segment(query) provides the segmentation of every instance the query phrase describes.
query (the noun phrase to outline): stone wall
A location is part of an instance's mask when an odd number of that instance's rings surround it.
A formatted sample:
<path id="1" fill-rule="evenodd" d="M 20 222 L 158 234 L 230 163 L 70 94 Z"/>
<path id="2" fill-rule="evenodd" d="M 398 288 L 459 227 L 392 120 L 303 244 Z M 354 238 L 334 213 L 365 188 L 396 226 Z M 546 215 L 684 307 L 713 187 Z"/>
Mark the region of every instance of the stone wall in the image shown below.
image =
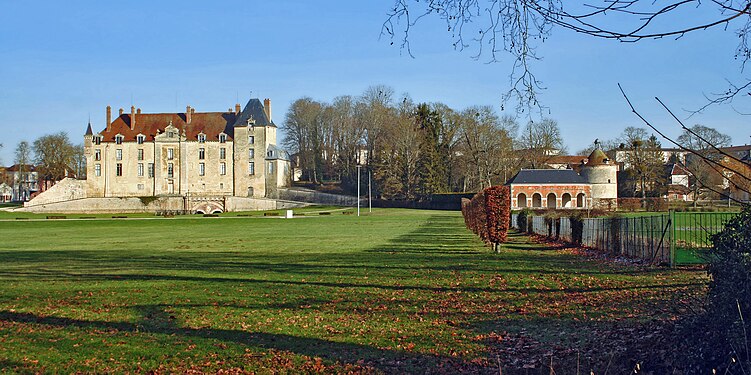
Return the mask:
<path id="1" fill-rule="evenodd" d="M 87 198 L 87 191 L 86 180 L 79 180 L 71 178 L 65 178 L 50 188 L 38 195 L 30 201 L 24 203 L 24 207 L 29 207 L 67 201 L 76 200 Z"/>
<path id="2" fill-rule="evenodd" d="M 121 198 L 87 198 L 58 202 L 52 202 L 26 206 L 16 210 L 20 212 L 49 213 L 79 213 L 83 214 L 106 213 L 148 213 L 162 211 L 182 211 L 184 208 L 184 199 L 181 197 L 140 198 L 130 197 L 123 197 Z"/>
<path id="3" fill-rule="evenodd" d="M 261 198 L 239 197 L 226 197 L 225 204 L 226 211 L 245 211 L 268 210 L 284 209 L 302 207 L 308 205 L 308 204 L 301 202 L 296 202 Z"/>

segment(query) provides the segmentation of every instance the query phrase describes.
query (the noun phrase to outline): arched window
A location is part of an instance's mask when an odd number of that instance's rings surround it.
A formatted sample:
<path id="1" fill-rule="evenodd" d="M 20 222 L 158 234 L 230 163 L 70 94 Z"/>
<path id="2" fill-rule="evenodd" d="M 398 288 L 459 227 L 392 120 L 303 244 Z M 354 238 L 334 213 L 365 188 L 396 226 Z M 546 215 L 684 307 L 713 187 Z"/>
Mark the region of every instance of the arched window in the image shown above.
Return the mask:
<path id="1" fill-rule="evenodd" d="M 564 208 L 570 208 L 572 207 L 572 203 L 571 201 L 572 199 L 571 194 L 567 193 L 564 193 L 562 196 L 561 206 Z"/>
<path id="2" fill-rule="evenodd" d="M 585 207 L 586 197 L 584 193 L 579 193 L 577 196 L 577 201 L 576 206 L 579 208 L 583 208 Z"/>
<path id="3" fill-rule="evenodd" d="M 517 207 L 520 208 L 526 208 L 527 206 L 527 198 L 526 194 L 522 193 L 519 193 L 517 197 Z"/>
<path id="4" fill-rule="evenodd" d="M 532 197 L 532 207 L 537 208 L 543 207 L 542 206 L 542 198 L 540 193 L 534 193 Z"/>
<path id="5" fill-rule="evenodd" d="M 552 208 L 552 209 L 556 208 L 556 195 L 553 193 L 549 193 L 547 196 L 547 208 Z"/>

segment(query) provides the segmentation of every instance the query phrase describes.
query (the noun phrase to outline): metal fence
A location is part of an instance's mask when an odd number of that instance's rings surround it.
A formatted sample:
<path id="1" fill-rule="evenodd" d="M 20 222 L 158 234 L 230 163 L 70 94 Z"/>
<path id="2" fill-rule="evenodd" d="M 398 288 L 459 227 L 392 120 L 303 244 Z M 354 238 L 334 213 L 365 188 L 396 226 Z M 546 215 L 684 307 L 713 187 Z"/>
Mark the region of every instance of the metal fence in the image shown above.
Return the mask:
<path id="1" fill-rule="evenodd" d="M 693 264 L 706 262 L 706 252 L 711 246 L 710 236 L 720 231 L 724 226 L 736 213 L 716 213 L 694 212 L 678 213 L 670 211 L 670 213 L 647 216 L 572 219 L 567 217 L 528 216 L 529 228 L 518 228 L 518 214 L 512 214 L 512 226 L 523 231 L 531 229 L 532 232 L 552 239 L 574 243 L 604 251 L 613 255 L 642 259 L 652 264 Z M 581 233 L 574 233 L 572 224 L 580 219 Z"/>

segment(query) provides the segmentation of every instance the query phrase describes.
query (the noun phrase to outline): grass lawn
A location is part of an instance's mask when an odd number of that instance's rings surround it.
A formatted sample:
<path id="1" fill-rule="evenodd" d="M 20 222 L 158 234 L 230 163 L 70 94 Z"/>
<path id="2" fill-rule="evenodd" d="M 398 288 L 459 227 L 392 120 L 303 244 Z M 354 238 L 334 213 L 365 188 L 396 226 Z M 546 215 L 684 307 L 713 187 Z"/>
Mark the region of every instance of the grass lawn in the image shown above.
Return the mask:
<path id="1" fill-rule="evenodd" d="M 573 373 L 578 363 L 584 372 L 631 368 L 636 360 L 631 343 L 645 342 L 644 331 L 675 318 L 690 297 L 704 292 L 705 280 L 703 272 L 662 269 L 645 269 L 586 259 L 573 251 L 530 242 L 529 238 L 514 233 L 500 254 L 493 253 L 465 229 L 460 212 L 381 209 L 360 218 L 334 211 L 329 215 L 318 215 L 315 208 L 308 208 L 306 216 L 290 220 L 260 215 L 210 218 L 192 216 L 169 218 L 62 220 L 18 220 L 10 213 L 0 223 L 0 367 L 11 372 L 178 372 L 229 369 L 263 372 L 319 372 L 454 373 L 460 371 L 498 373 L 499 364 L 507 374 L 519 370 L 548 374 L 550 361 L 559 373 Z"/>

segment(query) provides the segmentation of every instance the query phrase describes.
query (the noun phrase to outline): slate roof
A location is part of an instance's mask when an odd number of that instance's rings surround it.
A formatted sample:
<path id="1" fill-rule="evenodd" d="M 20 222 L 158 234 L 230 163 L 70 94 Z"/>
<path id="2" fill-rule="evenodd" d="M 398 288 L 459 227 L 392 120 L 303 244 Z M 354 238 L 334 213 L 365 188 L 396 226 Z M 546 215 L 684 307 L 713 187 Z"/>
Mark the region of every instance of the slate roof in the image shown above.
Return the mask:
<path id="1" fill-rule="evenodd" d="M 275 145 L 271 144 L 267 147 L 267 154 L 265 159 L 268 160 L 276 160 L 278 159 L 285 160 L 289 161 L 290 159 L 289 154 L 285 151 Z"/>
<path id="2" fill-rule="evenodd" d="M 523 169 L 507 182 L 507 185 L 532 184 L 588 184 L 587 181 L 573 170 L 567 169 Z"/>
<path id="3" fill-rule="evenodd" d="M 270 126 L 277 127 L 268 117 L 262 103 L 259 99 L 251 99 L 240 114 L 233 125 L 236 126 L 247 126 L 248 122 L 248 119 L 252 118 L 255 122 L 255 126 Z"/>

